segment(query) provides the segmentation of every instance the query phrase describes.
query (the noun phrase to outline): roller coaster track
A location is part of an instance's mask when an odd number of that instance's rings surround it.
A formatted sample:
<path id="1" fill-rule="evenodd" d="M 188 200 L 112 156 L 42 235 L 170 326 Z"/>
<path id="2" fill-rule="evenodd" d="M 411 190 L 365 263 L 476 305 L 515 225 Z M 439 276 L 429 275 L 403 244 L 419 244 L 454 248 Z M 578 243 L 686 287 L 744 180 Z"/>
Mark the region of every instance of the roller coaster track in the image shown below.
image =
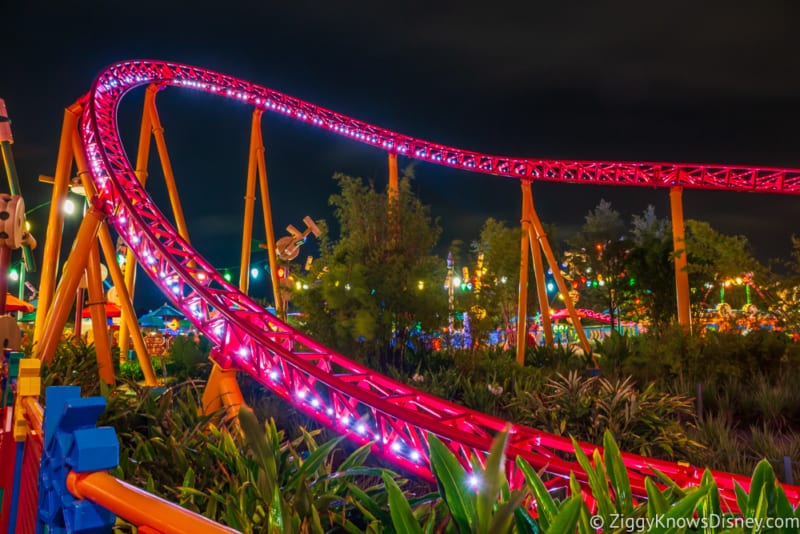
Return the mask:
<path id="1" fill-rule="evenodd" d="M 696 188 L 800 194 L 800 171 L 659 163 L 631 163 L 556 161 L 491 156 L 438 145 L 388 131 L 251 83 L 199 68 L 158 61 L 131 61 L 110 66 L 98 76 L 86 98 L 79 129 L 91 176 L 98 192 L 93 201 L 134 252 L 143 269 L 169 298 L 215 346 L 211 357 L 222 366 L 245 372 L 310 417 L 359 445 L 372 442 L 372 451 L 405 471 L 431 480 L 427 444 L 427 433 L 438 435 L 467 467 L 473 454 L 483 462 L 494 435 L 509 423 L 421 392 L 347 359 L 274 317 L 228 282 L 176 232 L 139 183 L 124 150 L 116 126 L 116 111 L 121 98 L 134 87 L 153 83 L 211 93 L 292 118 L 384 150 L 451 167 L 526 180 L 549 180 L 562 182 Z M 549 474 L 549 487 L 554 491 L 567 485 L 572 471 L 588 493 L 587 476 L 576 461 L 571 460 L 572 445 L 569 439 L 511 424 L 508 457 L 523 456 L 532 466 Z M 703 469 L 629 454 L 623 454 L 635 497 L 646 498 L 645 477 L 654 475 L 653 467 L 670 476 L 681 486 L 699 485 Z M 749 478 L 721 472 L 713 472 L 725 505 L 735 510 L 734 480 L 749 488 Z M 512 462 L 508 462 L 509 485 L 517 488 L 524 480 Z M 800 502 L 800 488 L 787 486 L 787 495 L 793 504 Z M 589 444 L 580 444 L 588 454 L 597 447 Z"/>

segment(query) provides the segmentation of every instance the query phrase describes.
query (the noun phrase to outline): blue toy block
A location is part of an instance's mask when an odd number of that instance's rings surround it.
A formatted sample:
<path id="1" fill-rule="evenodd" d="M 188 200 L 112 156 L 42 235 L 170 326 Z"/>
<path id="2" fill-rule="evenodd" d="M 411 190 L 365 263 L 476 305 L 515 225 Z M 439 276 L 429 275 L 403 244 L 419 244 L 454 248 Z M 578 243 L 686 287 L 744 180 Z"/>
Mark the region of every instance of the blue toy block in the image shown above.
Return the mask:
<path id="1" fill-rule="evenodd" d="M 67 457 L 67 462 L 74 472 L 87 472 L 112 469 L 118 465 L 119 459 L 119 443 L 114 429 L 110 427 L 100 427 L 102 428 L 82 429 L 74 431 L 74 439 L 73 446 Z"/>
<path id="2" fill-rule="evenodd" d="M 119 447 L 115 431 L 110 427 L 96 428 L 97 420 L 105 408 L 106 402 L 102 397 L 80 398 L 80 387 L 71 386 L 47 387 L 46 396 L 47 402 L 44 415 L 45 449 L 42 454 L 39 476 L 39 532 L 46 524 L 48 532 L 61 533 L 99 534 L 110 532 L 115 522 L 115 517 L 113 513 L 87 500 L 76 499 L 66 488 L 66 479 L 69 471 L 88 472 L 110 469 L 118 465 Z"/>

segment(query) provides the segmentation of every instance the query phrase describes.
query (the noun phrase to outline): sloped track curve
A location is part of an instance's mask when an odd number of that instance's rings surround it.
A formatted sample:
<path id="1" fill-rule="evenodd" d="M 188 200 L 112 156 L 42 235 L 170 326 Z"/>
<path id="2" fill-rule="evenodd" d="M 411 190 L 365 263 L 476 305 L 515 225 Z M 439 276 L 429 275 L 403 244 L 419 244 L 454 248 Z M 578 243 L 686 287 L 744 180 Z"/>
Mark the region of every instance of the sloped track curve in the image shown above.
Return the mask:
<path id="1" fill-rule="evenodd" d="M 358 445 L 372 443 L 372 452 L 408 472 L 432 481 L 427 450 L 427 433 L 437 434 L 466 466 L 472 454 L 483 460 L 494 435 L 510 423 L 421 392 L 349 360 L 274 317 L 227 281 L 176 232 L 139 183 L 125 152 L 116 127 L 116 111 L 121 98 L 133 88 L 152 83 L 188 88 L 238 100 L 246 104 L 273 111 L 387 150 L 484 173 L 532 179 L 546 167 L 567 182 L 576 162 L 546 162 L 487 156 L 433 144 L 390 132 L 253 84 L 204 69 L 166 62 L 141 60 L 114 64 L 101 73 L 89 91 L 80 124 L 80 135 L 97 193 L 94 202 L 130 247 L 143 269 L 164 293 L 215 346 L 211 357 L 225 368 L 235 368 L 246 373 L 309 416 Z M 748 182 L 749 191 L 761 176 L 764 190 L 798 193 L 800 171 L 698 167 L 671 164 L 581 163 L 596 168 L 595 176 L 602 183 L 626 183 L 622 178 L 605 180 L 601 173 L 633 176 L 635 185 L 671 185 L 684 181 L 687 187 L 730 189 L 732 175 Z M 554 490 L 565 487 L 572 471 L 588 492 L 587 477 L 577 462 L 566 460 L 573 449 L 570 440 L 518 425 L 510 425 L 509 457 L 522 456 L 535 467 L 553 476 L 547 484 Z M 644 479 L 658 468 L 683 486 L 700 484 L 702 469 L 630 454 L 623 454 L 635 497 L 646 498 Z M 749 478 L 722 472 L 713 472 L 724 503 L 736 510 L 734 481 L 749 488 Z M 508 461 L 509 482 L 512 487 L 520 486 L 523 475 Z M 727 177 L 720 186 L 706 180 L 721 168 Z M 800 488 L 786 486 L 788 496 L 793 505 L 800 501 Z M 434 149 L 449 155 L 450 163 L 432 155 Z M 588 454 L 597 447 L 581 443 Z M 587 175 L 578 175 L 575 181 L 587 181 Z"/>

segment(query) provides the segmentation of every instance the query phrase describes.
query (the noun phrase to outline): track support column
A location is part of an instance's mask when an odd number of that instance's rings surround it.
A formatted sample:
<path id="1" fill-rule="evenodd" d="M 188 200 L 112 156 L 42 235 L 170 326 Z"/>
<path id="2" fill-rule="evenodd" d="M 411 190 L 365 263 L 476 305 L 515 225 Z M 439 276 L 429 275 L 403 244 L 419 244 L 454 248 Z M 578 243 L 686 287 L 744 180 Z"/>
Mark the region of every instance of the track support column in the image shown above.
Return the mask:
<path id="1" fill-rule="evenodd" d="M 276 242 L 273 224 L 265 156 L 265 149 L 261 124 L 262 110 L 254 110 L 254 132 L 256 136 L 255 153 L 258 169 L 259 185 L 267 245 L 268 258 L 270 269 L 272 287 L 275 301 L 277 315 L 285 320 L 286 312 L 283 299 L 280 292 L 277 274 L 277 263 Z"/>
<path id="2" fill-rule="evenodd" d="M 523 193 L 521 227 L 520 258 L 520 264 L 518 298 L 518 307 L 516 333 L 516 361 L 519 366 L 524 366 L 524 359 L 527 336 L 527 300 L 528 292 L 527 288 L 528 282 L 529 259 L 528 254 L 531 222 L 524 193 L 526 185 L 530 188 L 530 182 L 522 182 L 522 187 Z"/>
<path id="3" fill-rule="evenodd" d="M 675 270 L 677 305 L 678 323 L 684 329 L 691 332 L 690 295 L 688 277 L 688 266 L 685 242 L 685 235 L 682 200 L 682 187 L 677 186 L 670 189 L 670 198 L 672 225 Z"/>
<path id="4" fill-rule="evenodd" d="M 64 215 L 62 211 L 62 205 L 67 196 L 69 181 L 73 163 L 72 137 L 77 130 L 78 118 L 82 111 L 82 104 L 76 103 L 65 110 L 55 172 L 42 261 L 42 267 L 39 285 L 38 307 L 35 321 L 33 341 L 34 347 L 41 342 L 47 325 L 46 320 L 52 303 L 55 287 L 61 246 Z"/>
<path id="5" fill-rule="evenodd" d="M 533 228 L 530 223 L 527 230 L 529 235 L 528 239 L 532 255 L 537 288 L 537 293 L 542 321 L 542 326 L 545 337 L 545 342 L 547 346 L 553 346 L 553 333 L 550 313 L 549 298 L 547 294 L 546 287 L 542 252 Z M 526 205 L 528 210 L 535 213 L 530 182 L 522 182 L 523 196 L 523 201 Z"/>
<path id="6" fill-rule="evenodd" d="M 137 154 L 135 174 L 140 184 L 145 187 L 148 176 L 149 155 L 151 143 L 152 127 L 149 109 L 154 101 L 158 88 L 155 84 L 151 84 L 146 90 L 142 116 Z M 129 247 L 126 253 L 124 278 L 127 290 L 129 295 L 134 295 L 135 290 L 136 258 L 132 251 Z M 121 313 L 119 335 L 120 362 L 126 362 L 130 345 L 128 323 L 123 311 Z"/>

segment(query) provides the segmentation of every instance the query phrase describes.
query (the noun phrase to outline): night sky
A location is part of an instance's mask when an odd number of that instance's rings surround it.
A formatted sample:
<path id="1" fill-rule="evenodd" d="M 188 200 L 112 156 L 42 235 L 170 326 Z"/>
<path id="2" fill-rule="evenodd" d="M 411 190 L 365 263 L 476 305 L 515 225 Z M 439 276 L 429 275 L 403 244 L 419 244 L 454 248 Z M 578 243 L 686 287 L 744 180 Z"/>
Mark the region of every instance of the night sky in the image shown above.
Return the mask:
<path id="1" fill-rule="evenodd" d="M 796 29 L 800 7 L 790 2 L 752 2 L 746 7 L 727 2 L 392 2 L 173 2 L 131 2 L 11 2 L 2 13 L 3 62 L 0 66 L 0 96 L 6 100 L 15 138 L 14 153 L 28 207 L 49 199 L 49 186 L 37 182 L 38 174 L 53 174 L 63 109 L 86 91 L 102 67 L 121 60 L 147 58 L 189 63 L 233 75 L 395 131 L 451 146 L 513 156 L 591 160 L 662 161 L 800 167 L 800 49 Z M 217 266 L 234 267 L 238 262 L 250 108 L 213 97 L 171 88 L 159 94 L 159 106 L 193 244 Z M 301 228 L 303 216 L 332 220 L 328 197 L 336 191 L 331 176 L 339 171 L 373 180 L 382 187 L 386 180 L 386 154 L 268 113 L 263 122 L 276 235 L 289 223 Z M 419 163 L 413 187 L 444 227 L 441 250 L 453 239 L 474 240 L 487 216 L 518 224 L 520 212 L 519 184 L 513 180 L 468 173 Z M 788 256 L 800 198 L 776 195 L 688 191 L 684 193 L 685 217 L 709 221 L 720 232 L 747 236 L 758 259 Z M 581 225 L 586 212 L 604 198 L 627 218 L 653 204 L 662 218 L 670 213 L 667 190 L 535 183 L 534 199 L 542 221 L 557 225 L 565 236 Z M 133 159 L 143 90 L 123 100 L 119 122 Z M 153 149 L 150 169 L 154 195 L 166 212 L 168 208 Z M 155 307 L 163 301 L 149 284 L 141 284 L 136 307 Z M 35 237 L 43 241 L 46 209 L 32 215 Z"/>

